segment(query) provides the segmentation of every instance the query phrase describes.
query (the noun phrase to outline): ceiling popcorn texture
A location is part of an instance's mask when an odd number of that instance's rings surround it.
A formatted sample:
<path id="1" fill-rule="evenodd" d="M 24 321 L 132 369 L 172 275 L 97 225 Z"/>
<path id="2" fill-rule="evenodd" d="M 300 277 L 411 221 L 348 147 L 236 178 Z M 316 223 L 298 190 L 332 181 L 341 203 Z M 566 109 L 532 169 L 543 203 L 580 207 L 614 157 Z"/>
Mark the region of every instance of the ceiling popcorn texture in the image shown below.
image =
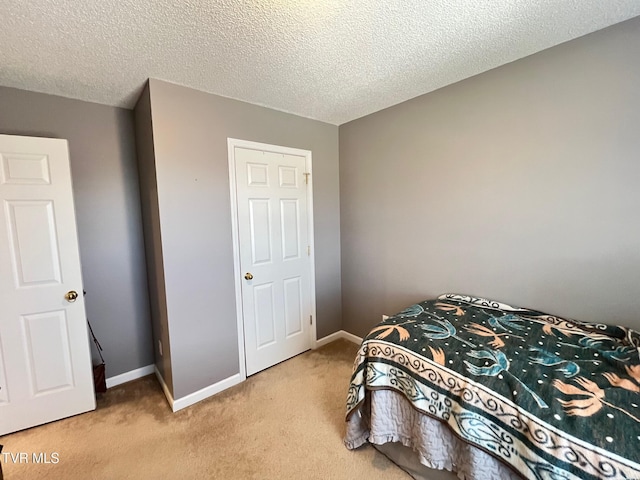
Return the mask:
<path id="1" fill-rule="evenodd" d="M 572 39 L 639 15 L 640 0 L 395 0 L 172 0 L 0 0 L 2 31 L 0 35 L 0 85 L 14 87 L 129 108 L 133 107 L 147 77 L 155 78 L 338 125 Z"/>

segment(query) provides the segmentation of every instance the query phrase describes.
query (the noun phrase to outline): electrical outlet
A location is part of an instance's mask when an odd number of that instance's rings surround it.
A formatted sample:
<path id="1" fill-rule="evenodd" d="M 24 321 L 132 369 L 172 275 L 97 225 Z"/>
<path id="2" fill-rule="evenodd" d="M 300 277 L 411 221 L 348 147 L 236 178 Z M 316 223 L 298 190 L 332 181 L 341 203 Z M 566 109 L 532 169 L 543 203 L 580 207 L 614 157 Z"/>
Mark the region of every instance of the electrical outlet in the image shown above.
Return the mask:
<path id="1" fill-rule="evenodd" d="M 158 340 L 158 343 L 159 353 L 161 357 L 163 354 L 163 350 L 162 341 L 160 340 Z"/>

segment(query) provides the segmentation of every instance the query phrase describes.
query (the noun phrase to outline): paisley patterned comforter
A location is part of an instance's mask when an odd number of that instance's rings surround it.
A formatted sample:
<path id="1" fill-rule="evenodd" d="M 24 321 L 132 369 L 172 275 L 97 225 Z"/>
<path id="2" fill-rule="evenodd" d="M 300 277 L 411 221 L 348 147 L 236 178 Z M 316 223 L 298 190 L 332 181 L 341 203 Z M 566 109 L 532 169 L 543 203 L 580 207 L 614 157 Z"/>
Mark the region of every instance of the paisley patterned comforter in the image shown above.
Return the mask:
<path id="1" fill-rule="evenodd" d="M 412 306 L 376 326 L 364 340 L 356 358 L 347 401 L 347 418 L 360 410 L 368 390 L 391 389 L 404 395 L 415 409 L 442 421 L 461 439 L 491 454 L 528 479 L 640 479 L 640 334 L 625 327 L 578 322 L 489 300 L 454 294 L 447 294 Z"/>

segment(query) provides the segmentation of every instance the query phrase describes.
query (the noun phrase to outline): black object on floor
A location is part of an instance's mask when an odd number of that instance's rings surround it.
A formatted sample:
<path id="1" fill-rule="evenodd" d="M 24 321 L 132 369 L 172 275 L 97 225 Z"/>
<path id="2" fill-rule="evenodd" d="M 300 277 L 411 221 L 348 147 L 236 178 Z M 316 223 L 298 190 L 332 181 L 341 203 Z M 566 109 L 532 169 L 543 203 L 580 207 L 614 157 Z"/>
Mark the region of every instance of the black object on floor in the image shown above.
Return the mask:
<path id="1" fill-rule="evenodd" d="M 87 320 L 92 338 L 97 350 L 101 360 L 101 363 L 93 366 L 93 370 L 94 386 L 96 393 L 103 393 L 107 391 L 106 382 L 106 368 L 104 360 L 102 353 L 102 348 L 96 337 L 93 332 L 90 322 Z M 1 476 L 0 480 L 2 480 Z"/>

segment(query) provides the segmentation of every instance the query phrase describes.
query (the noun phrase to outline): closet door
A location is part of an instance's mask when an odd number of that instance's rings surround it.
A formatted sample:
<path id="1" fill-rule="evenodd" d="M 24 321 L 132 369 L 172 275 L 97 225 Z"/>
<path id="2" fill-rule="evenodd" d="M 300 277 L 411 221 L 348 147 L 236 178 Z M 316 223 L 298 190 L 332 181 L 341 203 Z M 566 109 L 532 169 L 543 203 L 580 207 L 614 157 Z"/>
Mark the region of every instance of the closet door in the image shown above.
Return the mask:
<path id="1" fill-rule="evenodd" d="M 246 374 L 250 375 L 310 349 L 312 345 L 312 288 L 311 247 L 309 226 L 308 177 L 306 170 L 306 156 L 285 151 L 278 151 L 277 147 L 265 148 L 244 148 L 234 147 L 238 229 L 238 250 L 240 259 L 242 308 L 246 365 Z"/>

